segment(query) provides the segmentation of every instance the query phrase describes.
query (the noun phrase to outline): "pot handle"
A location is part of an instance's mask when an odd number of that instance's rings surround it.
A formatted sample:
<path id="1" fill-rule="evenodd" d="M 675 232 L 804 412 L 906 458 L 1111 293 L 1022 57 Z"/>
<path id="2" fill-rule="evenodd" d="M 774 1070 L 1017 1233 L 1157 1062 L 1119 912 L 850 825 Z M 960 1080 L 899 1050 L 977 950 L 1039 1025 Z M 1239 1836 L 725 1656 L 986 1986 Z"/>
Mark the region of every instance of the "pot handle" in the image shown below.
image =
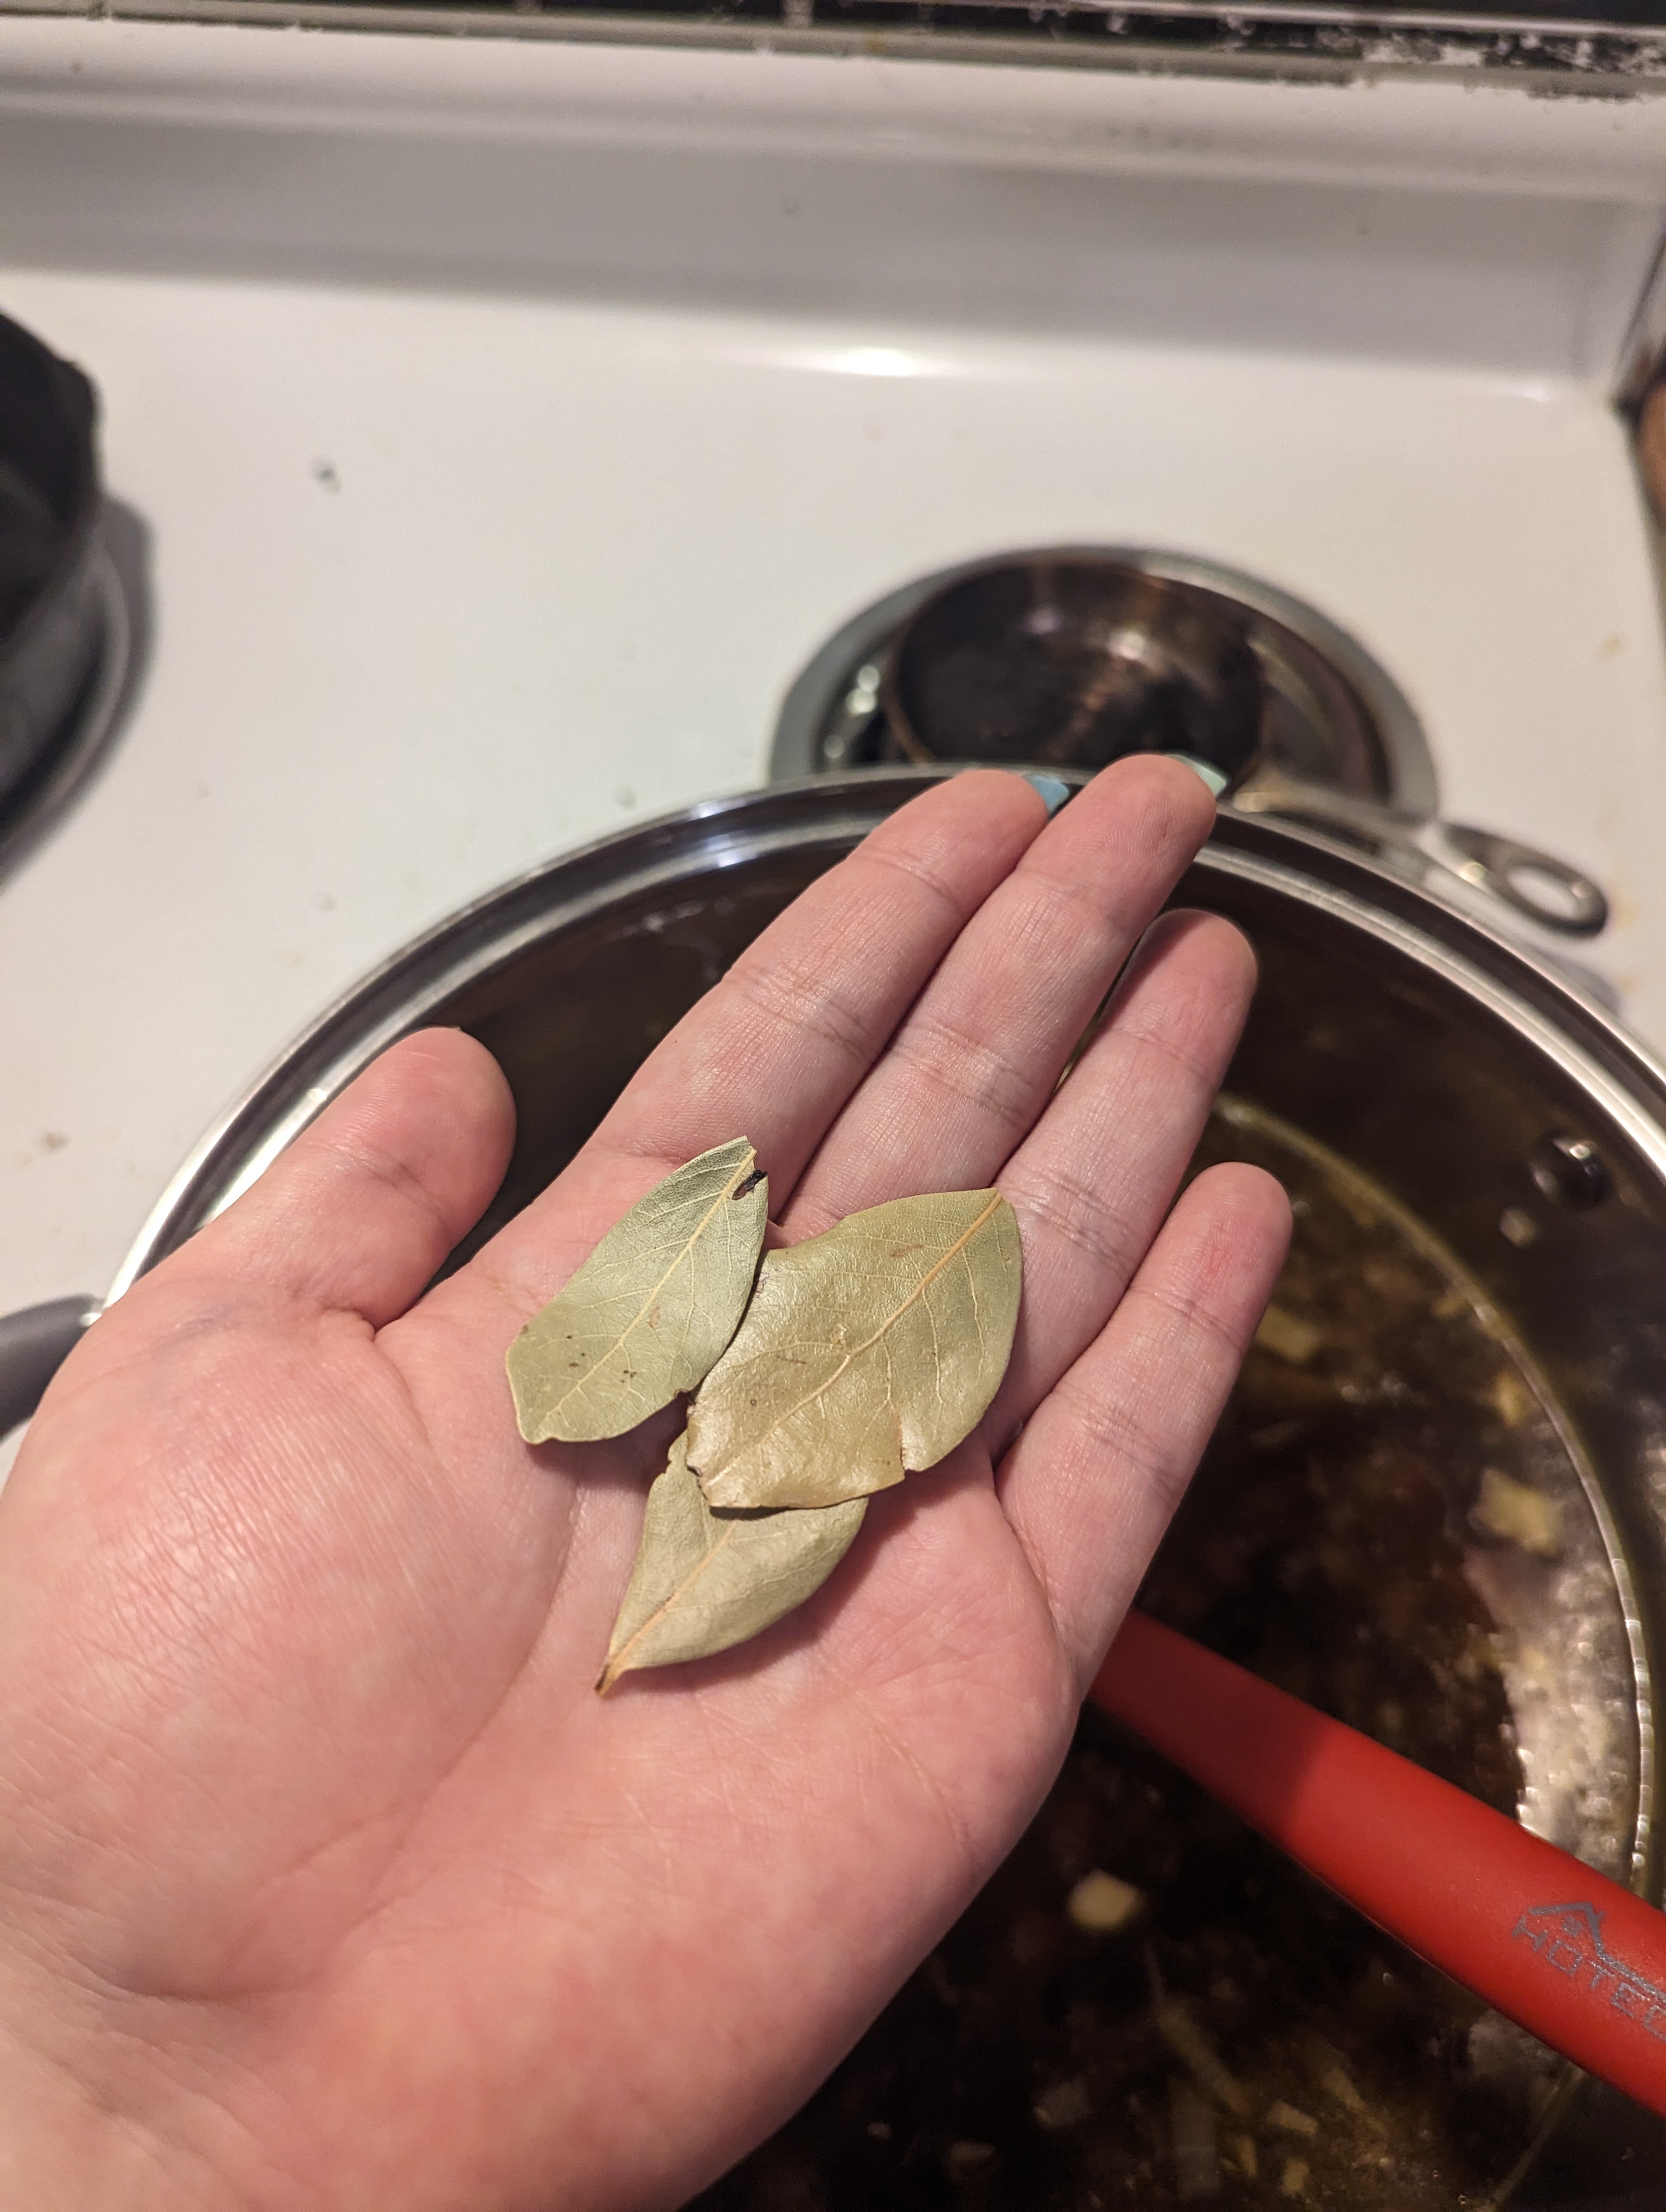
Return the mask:
<path id="1" fill-rule="evenodd" d="M 1426 878 L 1448 875 L 1496 900 L 1547 930 L 1565 935 L 1590 938 L 1601 933 L 1609 919 L 1609 905 L 1600 886 L 1569 863 L 1499 833 L 1402 811 L 1380 799 L 1312 783 L 1257 762 L 1225 801 L 1241 812 L 1278 816 L 1345 832 L 1408 854 Z"/>
<path id="2" fill-rule="evenodd" d="M 88 1295 L 54 1300 L 0 1318 L 0 1435 L 32 1416 L 54 1374 L 102 1310 L 99 1300 Z"/>
<path id="3" fill-rule="evenodd" d="M 1608 905 L 1601 886 L 1565 861 L 1499 834 L 1467 825 L 1442 821 L 1431 838 L 1441 863 L 1467 882 L 1490 893 L 1542 927 L 1567 934 L 1586 936 L 1599 934 L 1608 921 Z"/>

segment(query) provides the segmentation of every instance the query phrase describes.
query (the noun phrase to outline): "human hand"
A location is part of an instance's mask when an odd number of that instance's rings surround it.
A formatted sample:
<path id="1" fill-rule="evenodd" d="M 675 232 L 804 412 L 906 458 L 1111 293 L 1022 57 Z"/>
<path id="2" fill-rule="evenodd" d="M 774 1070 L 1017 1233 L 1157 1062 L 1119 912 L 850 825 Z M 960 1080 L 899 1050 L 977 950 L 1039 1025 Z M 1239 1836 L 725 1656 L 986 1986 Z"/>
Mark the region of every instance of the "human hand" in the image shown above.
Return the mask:
<path id="1" fill-rule="evenodd" d="M 1212 1169 L 1168 1212 L 1253 988 L 1249 951 L 1219 919 L 1154 915 L 1210 826 L 1211 802 L 1188 769 L 1145 758 L 1110 769 L 1052 823 L 1022 779 L 970 773 L 916 799 L 795 903 L 656 1051 L 574 1165 L 455 1277 L 423 1295 L 441 1258 L 483 1210 L 508 1162 L 512 1109 L 496 1066 L 461 1034 L 428 1032 L 385 1054 L 238 1202 L 100 1318 L 47 1394 L 0 1508 L 0 2203 L 344 2212 L 532 2212 L 674 2205 L 757 2142 L 807 2094 L 1002 1858 L 1052 1781 L 1082 1697 L 1221 1407 L 1283 1255 L 1284 1195 L 1254 1169 Z M 592 1690 L 673 1415 L 608 1445 L 526 1447 L 502 1372 L 506 1346 L 625 1209 L 675 1165 L 740 1133 L 755 1141 L 790 1242 L 889 1197 L 1000 1182 L 1020 1223 L 1025 1288 L 1012 1366 L 985 1423 L 945 1463 L 873 1499 L 856 1547 L 815 1599 L 757 1640 L 717 1658 Z M 1106 1023 L 1062 1087 L 1059 1071 L 1135 944 Z"/>

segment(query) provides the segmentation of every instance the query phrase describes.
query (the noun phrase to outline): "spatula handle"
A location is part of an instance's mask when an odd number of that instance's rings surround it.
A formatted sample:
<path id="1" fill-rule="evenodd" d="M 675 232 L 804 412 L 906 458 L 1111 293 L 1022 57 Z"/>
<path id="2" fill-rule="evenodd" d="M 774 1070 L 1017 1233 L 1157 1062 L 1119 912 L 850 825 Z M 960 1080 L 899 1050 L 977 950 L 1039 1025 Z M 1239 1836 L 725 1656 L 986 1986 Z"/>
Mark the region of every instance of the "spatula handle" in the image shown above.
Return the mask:
<path id="1" fill-rule="evenodd" d="M 1654 2112 L 1666 2116 L 1666 1915 L 1454 1786 L 1145 1616 L 1129 1614 L 1092 1689 L 1093 1698 L 1380 1926 L 1546 2043 Z"/>

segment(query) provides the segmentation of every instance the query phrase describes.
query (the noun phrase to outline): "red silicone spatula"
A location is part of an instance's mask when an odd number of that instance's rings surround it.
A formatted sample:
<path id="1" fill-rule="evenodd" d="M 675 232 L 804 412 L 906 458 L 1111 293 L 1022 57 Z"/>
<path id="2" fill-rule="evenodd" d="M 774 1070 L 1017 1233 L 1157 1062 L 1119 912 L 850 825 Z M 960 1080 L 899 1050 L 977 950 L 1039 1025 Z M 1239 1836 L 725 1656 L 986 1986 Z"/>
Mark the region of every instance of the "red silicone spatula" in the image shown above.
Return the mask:
<path id="1" fill-rule="evenodd" d="M 1452 1785 L 1145 1616 L 1128 1615 L 1093 1686 L 1093 1698 L 1380 1926 L 1557 2051 L 1654 2112 L 1666 2116 L 1666 1915 Z"/>

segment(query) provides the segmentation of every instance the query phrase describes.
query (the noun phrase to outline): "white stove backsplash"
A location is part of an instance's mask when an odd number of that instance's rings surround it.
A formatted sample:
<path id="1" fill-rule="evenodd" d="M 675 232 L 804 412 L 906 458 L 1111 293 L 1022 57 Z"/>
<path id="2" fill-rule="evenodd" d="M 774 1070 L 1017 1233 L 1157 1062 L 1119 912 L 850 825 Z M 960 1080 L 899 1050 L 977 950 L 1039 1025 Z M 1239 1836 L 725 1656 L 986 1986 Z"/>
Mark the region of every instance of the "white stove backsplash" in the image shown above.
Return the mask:
<path id="1" fill-rule="evenodd" d="M 974 554 L 1048 542 L 1146 544 L 1202 554 L 1275 581 L 1351 630 L 1399 680 L 1425 722 L 1448 811 L 1562 853 L 1605 884 L 1617 918 L 1586 959 L 1646 1038 L 1666 1043 L 1666 659 L 1650 540 L 1609 392 L 1666 209 L 1666 108 L 1418 82 L 1338 89 L 993 68 L 0 18 L 0 307 L 88 369 L 103 393 L 108 483 L 149 525 L 155 639 L 139 705 L 104 773 L 0 892 L 0 1310 L 106 1285 L 160 1188 L 204 1127 L 309 1018 L 374 961 L 461 902 L 570 845 L 763 776 L 781 694 L 831 630 L 892 585 Z"/>

